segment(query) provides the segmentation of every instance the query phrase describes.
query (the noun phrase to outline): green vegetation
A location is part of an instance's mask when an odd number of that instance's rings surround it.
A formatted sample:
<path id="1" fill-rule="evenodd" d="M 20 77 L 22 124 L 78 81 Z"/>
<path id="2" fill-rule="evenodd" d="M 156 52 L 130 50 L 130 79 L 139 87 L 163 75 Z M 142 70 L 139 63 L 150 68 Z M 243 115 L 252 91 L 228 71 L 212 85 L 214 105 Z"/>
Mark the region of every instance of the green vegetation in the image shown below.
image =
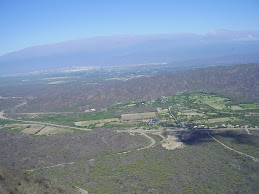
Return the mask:
<path id="1" fill-rule="evenodd" d="M 185 147 L 171 151 L 165 149 L 158 145 L 152 148 L 144 150 L 131 152 L 123 155 L 114 153 L 105 154 L 94 159 L 94 163 L 90 163 L 83 161 L 70 168 L 51 169 L 45 172 L 46 176 L 53 176 L 61 182 L 68 178 L 72 185 L 79 185 L 90 193 L 171 193 L 175 192 L 184 193 L 198 193 L 202 192 L 207 193 L 252 193 L 259 189 L 257 175 L 259 170 L 258 165 L 250 159 L 226 149 L 215 141 L 210 138 L 206 133 L 197 132 L 197 135 L 193 134 L 192 138 L 185 142 Z M 214 136 L 221 141 L 234 148 L 241 151 L 248 151 L 250 155 L 258 156 L 258 137 L 253 137 L 242 132 L 209 132 Z"/>
<path id="2" fill-rule="evenodd" d="M 202 93 L 187 93 L 174 96 L 164 96 L 152 101 L 135 102 L 131 101 L 117 104 L 100 111 L 86 112 L 81 112 L 70 114 L 55 114 L 47 116 L 41 115 L 40 117 L 32 118 L 24 118 L 24 120 L 35 121 L 48 122 L 72 126 L 92 128 L 99 128 L 103 127 L 116 129 L 136 127 L 154 129 L 166 127 L 182 127 L 182 126 L 190 128 L 215 128 L 226 127 L 230 128 L 247 127 L 252 127 L 259 126 L 258 116 L 259 112 L 258 104 L 239 104 L 232 99 L 213 93 L 214 94 Z M 158 120 L 150 125 L 149 123 L 152 118 Z M 150 114 L 150 116 L 145 116 Z"/>
<path id="3" fill-rule="evenodd" d="M 246 108 L 259 108 L 259 104 L 255 103 L 253 104 L 240 104 L 241 107 Z"/>
<path id="4" fill-rule="evenodd" d="M 194 103 L 201 104 L 206 104 L 210 106 L 215 109 L 220 110 L 226 109 L 227 108 L 226 105 L 228 101 L 227 101 L 228 99 L 227 98 L 223 98 L 219 96 L 214 95 L 210 95 L 202 94 L 201 93 L 197 95 L 190 95 L 191 99 L 195 99 Z"/>
<path id="5" fill-rule="evenodd" d="M 223 143 L 232 148 L 239 151 L 255 157 L 258 158 L 259 158 L 259 138 L 258 136 L 248 135 L 246 131 L 242 130 L 243 131 L 238 131 L 232 132 L 234 131 L 228 131 L 223 135 L 222 136 L 222 132 L 214 132 L 215 134 L 215 136 L 213 136 Z"/>
<path id="6" fill-rule="evenodd" d="M 218 118 L 212 119 L 208 119 L 208 123 L 220 123 L 230 121 L 236 121 L 240 120 L 234 117 L 225 117 L 223 118 Z"/>
<path id="7" fill-rule="evenodd" d="M 19 121 L 5 120 L 1 120 L 0 118 L 0 126 L 3 125 L 10 124 L 21 123 Z"/>
<path id="8" fill-rule="evenodd" d="M 68 73 L 58 73 L 9 78 L 0 78 L 0 108 L 2 117 L 11 118 L 15 120 L 0 120 L 0 144 L 2 156 L 0 163 L 5 169 L 20 169 L 24 174 L 14 180 L 10 181 L 14 174 L 10 178 L 0 171 L 0 185 L 10 185 L 4 188 L 4 193 L 32 193 L 31 191 L 20 189 L 22 184 L 26 188 L 44 186 L 37 193 L 49 192 L 60 193 L 76 193 L 77 186 L 86 190 L 90 193 L 257 193 L 259 189 L 259 166 L 252 157 L 259 158 L 259 133 L 257 129 L 259 125 L 259 118 L 258 89 L 254 82 L 257 77 L 258 65 L 254 65 L 199 69 L 183 73 L 158 75 L 153 77 L 143 77 L 155 74 L 181 70 L 190 67 L 154 66 L 138 66 L 130 68 L 119 67 L 112 69 L 94 69 L 87 71 Z M 64 190 L 53 190 L 50 185 L 56 182 L 61 186 L 70 186 Z M 177 142 L 183 146 L 170 150 L 166 150 L 169 146 L 173 147 Z M 32 180 L 23 180 L 23 175 L 29 175 Z M 229 148 L 227 148 L 208 135 L 210 134 Z M 48 185 L 43 178 L 51 179 Z M 247 154 L 243 156 L 240 152 Z M 93 130 L 84 130 L 88 128 Z"/>
<path id="9" fill-rule="evenodd" d="M 29 128 L 31 126 L 27 125 L 29 126 L 19 125 L 6 125 L 1 128 L 0 129 L 10 132 L 16 132 L 24 130 L 25 128 Z"/>

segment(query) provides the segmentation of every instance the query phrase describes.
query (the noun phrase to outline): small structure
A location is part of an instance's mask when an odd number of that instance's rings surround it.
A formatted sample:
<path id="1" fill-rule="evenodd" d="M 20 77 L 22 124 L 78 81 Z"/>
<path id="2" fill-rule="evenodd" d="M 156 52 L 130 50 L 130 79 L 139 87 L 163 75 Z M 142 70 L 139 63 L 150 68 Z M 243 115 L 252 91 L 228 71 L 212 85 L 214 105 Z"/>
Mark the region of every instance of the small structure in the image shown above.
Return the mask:
<path id="1" fill-rule="evenodd" d="M 149 123 L 149 125 L 153 125 L 157 123 L 157 119 L 151 119 Z"/>
<path id="2" fill-rule="evenodd" d="M 88 112 L 93 112 L 97 110 L 93 108 L 92 108 L 90 109 L 85 110 L 86 114 Z"/>

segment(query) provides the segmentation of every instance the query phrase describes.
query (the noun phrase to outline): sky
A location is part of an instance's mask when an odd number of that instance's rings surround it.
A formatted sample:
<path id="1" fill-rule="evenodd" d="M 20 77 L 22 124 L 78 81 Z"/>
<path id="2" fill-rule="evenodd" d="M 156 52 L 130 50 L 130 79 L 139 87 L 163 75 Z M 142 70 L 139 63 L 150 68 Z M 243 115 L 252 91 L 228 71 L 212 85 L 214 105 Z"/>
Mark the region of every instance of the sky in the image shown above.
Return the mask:
<path id="1" fill-rule="evenodd" d="M 10 52 L 37 45 L 49 44 L 88 37 L 133 34 L 160 34 L 183 33 L 194 33 L 203 34 L 217 29 L 238 30 L 259 30 L 259 0 L 0 0 L 0 56 Z"/>

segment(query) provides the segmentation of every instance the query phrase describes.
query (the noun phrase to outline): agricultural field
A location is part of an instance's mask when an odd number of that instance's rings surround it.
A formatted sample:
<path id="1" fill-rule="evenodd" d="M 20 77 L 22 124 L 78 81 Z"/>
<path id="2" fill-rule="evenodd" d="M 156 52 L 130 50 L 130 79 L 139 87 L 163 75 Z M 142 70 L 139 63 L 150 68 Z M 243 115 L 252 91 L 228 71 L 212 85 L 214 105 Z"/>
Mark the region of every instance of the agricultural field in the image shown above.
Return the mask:
<path id="1" fill-rule="evenodd" d="M 2 126 L 0 124 L 0 129 L 10 132 L 21 132 L 26 134 L 35 135 L 52 135 L 60 133 L 64 133 L 71 132 L 69 133 L 77 132 L 77 130 L 65 127 L 58 127 L 50 126 L 47 124 L 23 124 L 17 123 L 15 124 L 6 124 Z"/>
<path id="2" fill-rule="evenodd" d="M 138 120 L 147 119 L 151 119 L 155 117 L 156 117 L 156 116 L 155 112 L 144 112 L 146 113 L 141 113 L 127 114 L 123 114 L 122 113 L 121 118 L 123 121 L 128 120 Z"/>
<path id="3" fill-rule="evenodd" d="M 235 111 L 236 110 L 243 110 L 243 108 L 241 106 L 233 105 L 229 107 L 231 108 L 231 109 Z"/>
<path id="4" fill-rule="evenodd" d="M 65 133 L 70 132 L 70 133 L 74 132 L 74 130 L 67 128 L 63 128 L 50 126 L 46 126 L 44 127 L 39 131 L 36 133 L 34 134 L 37 135 L 52 135 L 60 133 Z"/>
<path id="5" fill-rule="evenodd" d="M 227 108 L 226 104 L 228 103 L 228 99 L 227 98 L 223 98 L 219 96 L 213 95 L 209 95 L 203 94 L 205 95 L 200 94 L 196 95 L 195 94 L 190 96 L 190 99 L 194 100 L 194 103 L 201 104 L 206 104 L 213 108 L 218 110 L 222 110 Z"/>
<path id="6" fill-rule="evenodd" d="M 14 118 L 18 118 L 18 121 L 22 119 L 28 122 L 30 121 L 44 123 L 50 123 L 73 127 L 77 127 L 83 130 L 87 128 L 92 129 L 106 127 L 104 128 L 119 129 L 141 127 L 145 129 L 165 129 L 169 127 L 202 128 L 220 128 L 224 127 L 231 128 L 254 127 L 259 126 L 258 116 L 259 110 L 257 104 L 238 104 L 233 100 L 216 94 L 200 93 L 189 93 L 172 96 L 165 96 L 151 101 L 131 102 L 121 102 L 109 107 L 104 110 L 85 112 L 80 112 L 71 114 L 70 112 L 61 112 L 53 114 L 24 113 L 15 115 L 15 113 L 9 114 Z M 73 130 L 69 130 L 59 127 L 59 129 L 52 128 L 53 134 L 63 132 L 74 132 Z M 35 134 L 38 129 L 30 129 L 30 126 L 29 129 L 23 130 L 23 128 L 17 129 L 30 134 Z M 8 130 L 16 130 L 11 128 Z M 155 122 L 152 122 L 153 118 Z"/>
<path id="7" fill-rule="evenodd" d="M 31 124 L 29 125 L 25 125 L 29 127 L 27 127 L 21 131 L 24 133 L 29 134 L 35 134 L 42 130 L 45 126 L 46 125 Z"/>
<path id="8" fill-rule="evenodd" d="M 222 117 L 224 118 L 220 118 L 208 119 L 208 123 L 222 123 L 230 121 L 236 121 L 240 120 L 234 117 Z"/>
<path id="9" fill-rule="evenodd" d="M 25 130 L 29 130 L 30 126 L 25 124 L 6 124 L 2 126 L 0 126 L 0 129 L 10 132 L 16 132 Z"/>
<path id="10" fill-rule="evenodd" d="M 101 127 L 106 123 L 114 123 L 119 122 L 119 119 L 117 118 L 112 118 L 108 119 L 101 119 L 97 120 L 83 121 L 75 122 L 76 127 L 77 126 L 86 127 L 95 127 L 93 126 Z"/>
<path id="11" fill-rule="evenodd" d="M 253 104 L 240 104 L 241 107 L 245 108 L 254 109 L 259 108 L 259 104 L 255 103 Z"/>

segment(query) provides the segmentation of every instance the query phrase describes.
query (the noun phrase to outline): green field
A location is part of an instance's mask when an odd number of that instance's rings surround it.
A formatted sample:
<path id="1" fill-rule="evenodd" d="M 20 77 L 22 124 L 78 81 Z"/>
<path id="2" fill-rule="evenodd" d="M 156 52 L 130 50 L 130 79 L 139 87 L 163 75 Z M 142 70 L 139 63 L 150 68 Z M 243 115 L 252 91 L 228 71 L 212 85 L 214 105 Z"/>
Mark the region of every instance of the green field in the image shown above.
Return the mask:
<path id="1" fill-rule="evenodd" d="M 150 101 L 136 102 L 138 101 L 121 102 L 104 110 L 86 113 L 84 112 L 79 112 L 71 114 L 62 114 L 62 113 L 55 115 L 40 115 L 35 118 L 24 118 L 24 120 L 33 121 L 47 122 L 65 125 L 92 128 L 100 128 L 104 127 L 114 129 L 138 127 L 153 129 L 171 127 L 182 127 L 178 124 L 181 122 L 188 128 L 192 128 L 201 124 L 210 127 L 215 127 L 214 123 L 219 123 L 227 125 L 251 126 L 251 127 L 258 126 L 257 110 L 258 104 L 240 104 L 233 100 L 216 94 L 198 93 L 188 93 L 175 96 L 166 96 Z M 151 126 L 148 122 L 153 118 L 157 119 L 156 123 Z M 149 113 L 153 114 L 143 120 L 141 116 Z M 123 119 L 126 115 L 131 115 L 130 121 Z M 169 107 L 171 107 L 169 112 Z"/>
<path id="2" fill-rule="evenodd" d="M 241 107 L 246 108 L 251 108 L 251 109 L 255 108 L 259 108 L 259 104 L 255 103 L 253 104 L 240 104 Z"/>
<path id="3" fill-rule="evenodd" d="M 243 110 L 243 108 L 241 106 L 233 105 L 232 104 L 231 109 L 235 111 L 238 110 Z"/>
<path id="4" fill-rule="evenodd" d="M 240 120 L 240 119 L 233 117 L 225 117 L 223 118 L 218 118 L 212 119 L 208 119 L 208 123 L 220 123 L 230 121 L 236 121 Z"/>
<path id="5" fill-rule="evenodd" d="M 229 99 L 213 95 L 208 95 L 202 94 L 204 95 L 197 95 L 191 96 L 191 98 L 196 100 L 195 103 L 202 104 L 206 104 L 218 110 L 221 110 L 227 108 L 226 105 L 226 104 L 228 100 Z"/>
<path id="6" fill-rule="evenodd" d="M 5 125 L 1 127 L 0 128 L 0 129 L 10 132 L 16 132 L 21 131 L 25 129 L 31 127 L 29 125 L 25 125 L 13 124 L 7 125 L 9 124 Z"/>

